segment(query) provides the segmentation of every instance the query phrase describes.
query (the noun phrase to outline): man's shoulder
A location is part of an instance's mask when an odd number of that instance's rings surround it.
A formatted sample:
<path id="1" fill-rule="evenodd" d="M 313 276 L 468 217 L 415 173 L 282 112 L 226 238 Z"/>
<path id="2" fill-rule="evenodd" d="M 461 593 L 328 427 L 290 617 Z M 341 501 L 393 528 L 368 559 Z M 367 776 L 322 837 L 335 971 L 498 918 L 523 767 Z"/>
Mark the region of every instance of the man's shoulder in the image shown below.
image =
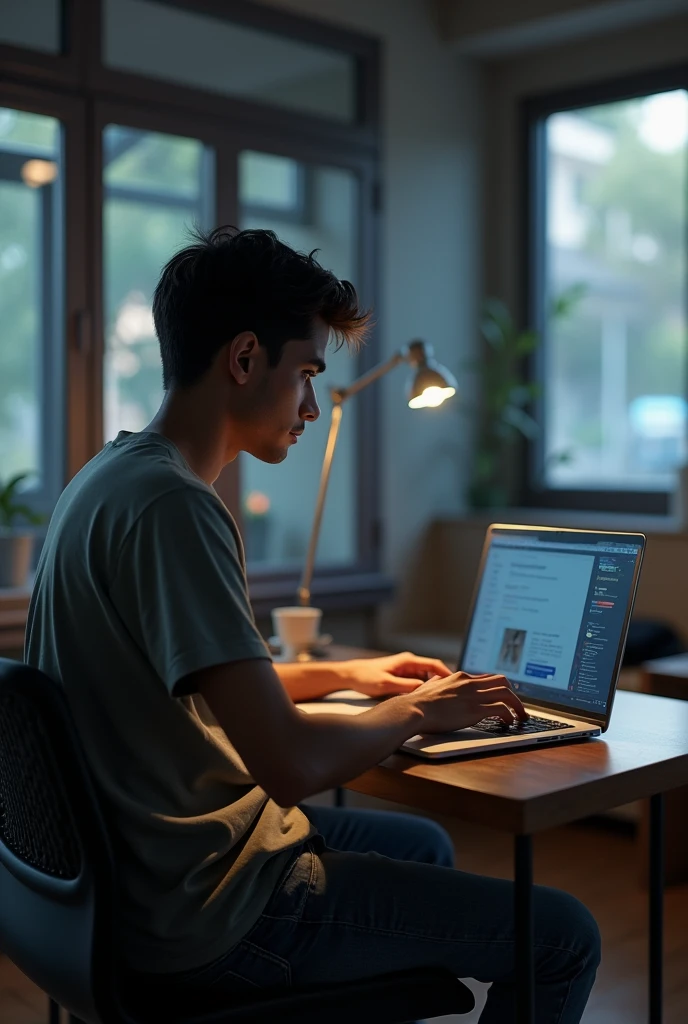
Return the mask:
<path id="1" fill-rule="evenodd" d="M 133 440 L 122 443 L 111 442 L 75 476 L 63 493 L 55 510 L 54 525 L 62 531 L 83 533 L 84 526 L 88 534 L 120 543 L 135 524 L 171 515 L 206 517 L 220 516 L 234 534 L 235 527 L 231 516 L 213 489 L 193 473 L 173 445 L 163 439 L 130 435 Z"/>
<path id="2" fill-rule="evenodd" d="M 79 499 L 86 502 L 92 507 L 109 507 L 114 509 L 121 505 L 132 511 L 141 511 L 156 500 L 165 496 L 197 494 L 200 500 L 212 497 L 213 491 L 193 473 L 174 446 L 164 438 L 150 434 L 121 436 L 108 444 L 78 473 L 63 494 L 67 502 Z"/>

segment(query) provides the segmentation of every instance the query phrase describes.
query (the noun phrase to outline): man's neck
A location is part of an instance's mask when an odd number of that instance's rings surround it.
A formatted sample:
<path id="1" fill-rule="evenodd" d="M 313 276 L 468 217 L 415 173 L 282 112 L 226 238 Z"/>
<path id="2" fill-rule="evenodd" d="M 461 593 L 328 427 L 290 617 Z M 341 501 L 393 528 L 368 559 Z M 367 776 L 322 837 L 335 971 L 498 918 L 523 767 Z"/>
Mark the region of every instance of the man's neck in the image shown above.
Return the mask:
<path id="1" fill-rule="evenodd" d="M 194 473 L 210 485 L 214 483 L 224 466 L 236 456 L 229 441 L 227 424 L 215 410 L 212 401 L 206 401 L 206 397 L 192 390 L 172 390 L 168 391 L 160 408 L 145 430 L 161 434 L 175 444 Z"/>

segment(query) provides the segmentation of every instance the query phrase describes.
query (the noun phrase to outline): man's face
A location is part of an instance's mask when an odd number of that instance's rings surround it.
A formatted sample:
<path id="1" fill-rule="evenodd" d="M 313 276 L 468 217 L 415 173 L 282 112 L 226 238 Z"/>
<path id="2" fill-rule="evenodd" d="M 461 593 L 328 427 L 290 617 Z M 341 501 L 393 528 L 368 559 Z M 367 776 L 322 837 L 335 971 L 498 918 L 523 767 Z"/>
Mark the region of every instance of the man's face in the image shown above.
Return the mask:
<path id="1" fill-rule="evenodd" d="M 266 350 L 260 347 L 254 369 L 255 376 L 245 396 L 245 415 L 242 419 L 242 449 L 264 462 L 273 463 L 282 462 L 309 422 L 315 421 L 320 414 L 314 387 L 314 377 L 325 370 L 325 352 L 329 336 L 329 327 L 319 317 L 314 324 L 311 340 L 290 340 L 283 345 L 279 362 L 274 366 L 269 366 Z"/>

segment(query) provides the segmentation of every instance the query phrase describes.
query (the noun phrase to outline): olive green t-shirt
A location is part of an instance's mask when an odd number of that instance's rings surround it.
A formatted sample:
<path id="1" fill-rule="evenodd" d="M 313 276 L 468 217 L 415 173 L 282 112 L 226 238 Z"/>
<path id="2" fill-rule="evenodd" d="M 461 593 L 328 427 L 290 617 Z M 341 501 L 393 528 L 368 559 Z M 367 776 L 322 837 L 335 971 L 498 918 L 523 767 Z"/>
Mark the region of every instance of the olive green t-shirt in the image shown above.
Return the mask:
<path id="1" fill-rule="evenodd" d="M 26 660 L 63 685 L 114 835 L 125 933 L 122 944 L 131 967 L 150 972 L 178 971 L 201 966 L 229 950 L 257 921 L 292 854 L 288 852 L 312 833 L 309 821 L 298 809 L 281 809 L 253 782 L 239 756 L 188 679 L 190 673 L 217 664 L 270 657 L 254 622 L 248 598 L 242 546 L 235 524 L 214 490 L 194 474 L 174 444 L 156 433 L 121 433 L 72 479 L 57 504 L 39 562 L 27 625 Z"/>

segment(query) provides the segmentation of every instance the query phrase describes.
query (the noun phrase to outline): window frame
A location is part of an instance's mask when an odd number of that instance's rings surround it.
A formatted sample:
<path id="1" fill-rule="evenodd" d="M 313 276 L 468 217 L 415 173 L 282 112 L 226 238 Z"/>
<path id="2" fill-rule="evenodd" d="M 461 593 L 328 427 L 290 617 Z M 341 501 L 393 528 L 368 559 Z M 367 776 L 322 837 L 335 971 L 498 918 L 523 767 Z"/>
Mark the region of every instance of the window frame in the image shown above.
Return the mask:
<path id="1" fill-rule="evenodd" d="M 123 99 L 139 100 L 143 98 L 152 103 L 169 104 L 180 109 L 192 109 L 210 116 L 224 117 L 236 124 L 272 128 L 277 121 L 289 132 L 301 133 L 305 130 L 314 137 L 324 133 L 330 141 L 375 148 L 379 145 L 379 45 L 377 40 L 343 28 L 246 0 L 155 0 L 161 4 L 235 23 L 242 26 L 339 51 L 352 56 L 356 62 L 355 73 L 356 102 L 354 120 L 351 124 L 316 115 L 274 106 L 262 102 L 217 93 L 188 85 L 182 85 L 110 67 L 102 60 L 103 0 L 94 0 L 89 21 L 89 36 L 93 45 L 86 50 L 86 67 L 87 83 L 95 92 L 119 96 Z M 88 0 L 73 0 L 81 5 Z"/>
<path id="2" fill-rule="evenodd" d="M 215 222 L 238 223 L 238 153 L 253 150 L 290 157 L 307 164 L 348 168 L 358 176 L 360 187 L 358 234 L 361 298 L 366 305 L 374 305 L 379 292 L 380 179 L 379 98 L 380 44 L 374 38 L 242 0 L 163 0 L 169 4 L 353 54 L 356 61 L 357 117 L 351 124 L 165 82 L 104 66 L 101 52 L 102 0 L 63 0 L 64 53 L 53 55 L 0 45 L 1 102 L 60 118 L 65 126 L 65 314 L 64 405 L 66 439 L 64 484 L 102 447 L 104 337 L 102 279 L 102 129 L 111 123 L 197 139 L 215 151 Z M 356 415 L 359 492 L 356 515 L 358 558 L 345 566 L 317 565 L 312 589 L 321 607 L 347 608 L 371 606 L 391 593 L 390 580 L 380 572 L 381 540 L 378 444 L 370 445 L 370 437 L 379 438 L 378 402 L 367 392 L 358 397 L 348 415 Z M 295 599 L 300 567 L 251 569 L 248 580 L 259 611 L 267 611 L 278 600 Z M 241 524 L 239 465 L 225 468 L 215 488 Z M 358 360 L 357 371 L 364 372 L 379 360 L 379 342 L 375 331 Z M 50 93 L 35 87 L 49 85 Z"/>
<path id="3" fill-rule="evenodd" d="M 52 411 L 59 413 L 60 457 L 54 456 L 54 470 L 48 474 L 46 493 L 37 492 L 35 504 L 41 512 L 48 514 L 65 483 L 89 457 L 84 443 L 88 428 L 83 399 L 86 389 L 89 348 L 87 333 L 89 297 L 86 281 L 86 207 L 84 189 L 79 187 L 78 174 L 84 163 L 85 147 L 84 131 L 85 106 L 79 99 L 25 86 L 15 82 L 3 81 L 0 85 L 0 105 L 57 119 L 62 124 L 60 186 L 54 193 L 62 210 L 65 271 L 59 282 L 54 282 L 54 301 L 63 330 L 52 329 L 51 339 L 58 342 L 53 353 L 41 353 L 42 372 L 52 374 L 48 400 Z M 48 428 L 44 422 L 40 436 L 45 440 Z"/>
<path id="4" fill-rule="evenodd" d="M 61 354 L 62 291 L 59 287 L 59 274 L 55 276 L 55 234 L 63 230 L 62 201 L 62 173 L 57 180 L 44 185 L 35 193 L 39 206 L 39 242 L 40 264 L 37 276 L 41 314 L 38 330 L 40 345 L 37 362 L 38 376 L 37 403 L 47 414 L 41 415 L 38 444 L 41 485 L 30 487 L 31 503 L 43 513 L 51 507 L 55 496 L 59 491 L 64 472 L 62 435 L 64 424 L 56 433 L 50 426 L 51 422 L 59 421 L 56 408 L 61 392 Z M 0 153 L 0 182 L 22 183 L 21 166 L 30 158 L 50 158 L 54 154 L 33 149 L 17 149 L 10 153 Z M 63 132 L 60 127 L 60 151 Z"/>
<path id="5" fill-rule="evenodd" d="M 543 295 L 545 275 L 546 175 L 546 153 L 544 141 L 544 119 L 553 114 L 595 105 L 640 98 L 654 93 L 688 88 L 688 62 L 677 65 L 594 82 L 525 98 L 520 104 L 521 167 L 522 191 L 520 207 L 519 254 L 521 273 L 519 306 L 523 322 L 533 326 L 543 339 L 543 343 L 527 362 L 528 377 L 541 383 L 543 392 L 546 385 L 544 366 L 546 340 Z M 558 489 L 546 486 L 542 480 L 544 426 L 545 420 L 544 401 L 541 396 L 532 403 L 531 412 L 542 428 L 534 440 L 523 444 L 520 474 L 522 484 L 519 504 L 529 507 L 569 509 L 600 512 L 629 512 L 644 515 L 669 515 L 671 492 L 663 490 Z M 684 391 L 688 398 L 688 373 Z M 688 312 L 688 286 L 685 299 Z M 688 256 L 688 234 L 685 241 Z M 526 260 L 521 259 L 525 248 Z"/>

